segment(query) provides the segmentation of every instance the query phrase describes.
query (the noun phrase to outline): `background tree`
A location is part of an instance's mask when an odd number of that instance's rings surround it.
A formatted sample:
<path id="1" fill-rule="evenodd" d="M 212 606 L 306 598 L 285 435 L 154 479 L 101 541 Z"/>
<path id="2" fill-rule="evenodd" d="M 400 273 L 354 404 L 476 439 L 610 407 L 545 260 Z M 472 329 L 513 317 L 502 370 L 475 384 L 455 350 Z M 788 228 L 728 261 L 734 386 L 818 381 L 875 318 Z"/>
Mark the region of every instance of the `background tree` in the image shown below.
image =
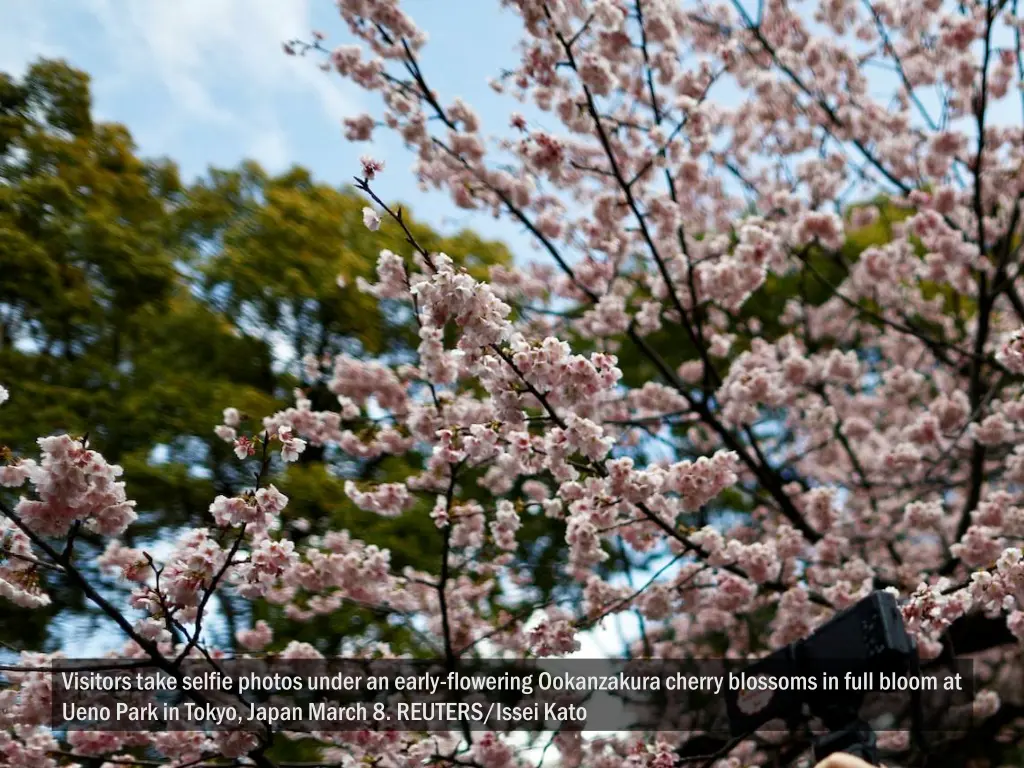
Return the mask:
<path id="1" fill-rule="evenodd" d="M 337 400 L 318 375 L 312 378 L 305 372 L 341 355 L 398 364 L 414 362 L 418 336 L 414 315 L 399 302 L 379 302 L 359 289 L 359 280 L 371 278 L 379 249 L 407 247 L 406 234 L 390 226 L 375 234 L 364 225 L 362 196 L 315 182 L 303 168 L 272 178 L 251 162 L 235 172 L 214 171 L 190 189 L 183 225 L 195 254 L 193 283 L 205 304 L 275 352 L 281 372 L 280 391 L 288 395 L 298 386 L 316 412 L 337 406 Z M 295 503 L 289 505 L 284 519 L 301 521 L 292 534 L 298 541 L 333 528 L 358 531 L 361 538 L 390 550 L 395 566 L 435 570 L 441 551 L 424 508 L 423 515 L 388 519 L 356 508 L 343 492 L 346 480 L 398 482 L 422 466 L 422 457 L 381 455 L 363 458 L 313 445 L 276 482 Z M 382 614 L 349 605 L 315 621 L 288 622 L 280 611 L 265 605 L 254 607 L 245 622 L 267 619 L 281 636 L 310 642 L 325 653 L 340 653 L 343 640 L 383 640 L 406 650 L 417 648 L 406 627 L 389 622 Z M 468 230 L 446 237 L 418 223 L 406 212 L 402 214 L 412 236 L 432 249 L 445 252 L 477 278 L 483 278 L 491 265 L 510 265 L 510 254 L 501 244 L 485 241 Z M 221 443 L 214 449 L 222 459 L 226 481 L 216 493 L 233 496 L 248 484 L 248 477 L 238 475 L 232 450 Z M 551 571 L 562 538 L 556 534 L 535 556 Z M 371 417 L 358 427 L 355 439 L 368 442 L 378 429 Z M 255 402 L 242 408 L 249 414 L 268 413 Z"/>
<path id="2" fill-rule="evenodd" d="M 400 355 L 338 354 L 303 365 L 301 390 L 272 414 L 226 412 L 217 436 L 236 454 L 245 486 L 212 501 L 209 528 L 182 531 L 159 564 L 138 547 L 105 552 L 133 591 L 129 608 L 105 604 L 89 591 L 75 532 L 89 526 L 113 537 L 132 527 L 131 508 L 102 458 L 67 436 L 42 443 L 41 467 L 7 466 L 3 477 L 30 495 L 13 506 L 0 502 L 6 540 L 21 562 L 0 566 L 0 586 L 15 602 L 38 606 L 48 594 L 24 575 L 39 560 L 85 590 L 127 637 L 125 649 L 174 674 L 184 658 L 218 651 L 204 618 L 213 595 L 226 593 L 330 633 L 334 617 L 365 609 L 403 632 L 361 627 L 342 650 L 367 657 L 432 648 L 446 669 L 486 655 L 558 657 L 575 652 L 588 629 L 610 617 L 637 617 L 622 654 L 658 657 L 749 656 L 788 644 L 871 592 L 894 590 L 924 662 L 942 665 L 955 655 L 982 654 L 969 729 L 939 733 L 929 753 L 900 732 L 882 738 L 887 763 L 1014 764 L 1021 736 L 1020 641 L 1024 636 L 1024 513 L 1018 499 L 1024 476 L 1024 318 L 1020 263 L 1023 133 L 1016 120 L 1023 67 L 1019 20 L 1007 2 L 822 5 L 806 13 L 785 3 L 678 3 L 667 0 L 520 0 L 508 3 L 522 18 L 521 60 L 494 85 L 532 110 L 509 115 L 511 137 L 486 138 L 471 106 L 436 91 L 421 59 L 426 36 L 396 2 L 341 1 L 338 8 L 356 44 L 327 49 L 320 34 L 285 51 L 325 53 L 329 67 L 380 97 L 381 116 L 352 116 L 349 134 L 367 140 L 379 126 L 397 131 L 415 154 L 417 181 L 447 191 L 457 206 L 507 217 L 530 233 L 546 261 L 476 277 L 418 235 L 382 192 L 391 179 L 367 156 L 357 187 L 372 206 L 362 219 L 383 245 L 373 277 L 357 285 L 390 317 L 407 316 L 416 332 Z M 295 764 L 270 728 L 186 742 L 155 733 L 132 739 L 52 734 L 44 728 L 45 687 L 28 671 L 13 694 L 0 747 L 41 761 L 50 744 L 136 759 Z M 729 741 L 697 737 L 700 712 L 679 732 L 551 740 L 567 765 L 671 765 L 682 755 L 709 764 L 787 764 L 808 750 L 807 732 Z M 432 564 L 380 550 L 352 531 L 301 525 L 289 510 L 307 504 L 278 491 L 301 456 L 332 473 L 378 461 L 382 474 L 341 485 L 346 498 L 387 525 L 409 517 Z M 519 743 L 462 730 L 439 735 L 333 734 L 306 741 L 308 761 L 508 766 Z M 566 555 L 557 576 L 575 590 L 546 598 L 527 567 L 549 519 L 564 527 Z M 224 284 L 224 274 L 199 259 L 203 296 L 246 315 L 276 288 Z M 300 355 L 330 336 L 327 321 L 303 302 L 286 302 L 277 319 Z M 318 648 L 258 622 L 238 633 L 244 648 L 287 658 L 318 656 Z M 195 234 L 230 253 L 232 219 Z M 241 216 L 241 231 L 260 229 L 259 217 Z M 336 649 L 335 637 L 316 637 L 319 648 Z M 295 287 L 294 275 L 265 266 Z"/>
<path id="3" fill-rule="evenodd" d="M 124 465 L 141 516 L 128 541 L 153 546 L 182 527 L 210 525 L 209 502 L 217 494 L 233 495 L 248 482 L 230 448 L 212 433 L 228 401 L 254 414 L 274 412 L 302 382 L 302 356 L 343 353 L 386 359 L 408 357 L 417 340 L 409 312 L 381 306 L 355 289 L 358 278 L 370 278 L 379 248 L 361 221 L 364 202 L 350 190 L 331 188 L 298 167 L 276 178 L 250 162 L 235 170 L 214 170 L 188 185 L 171 162 L 140 159 L 125 127 L 92 121 L 88 76 L 61 61 L 39 61 L 20 82 L 0 75 L 0 369 L 4 384 L 16 393 L 14 406 L 0 412 L 0 442 L 16 453 L 33 450 L 37 436 L 65 432 L 84 436 L 113 463 Z M 422 566 L 421 529 L 410 520 L 383 521 L 354 507 L 342 493 L 344 478 L 400 477 L 409 470 L 401 460 L 343 463 L 330 475 L 311 452 L 282 485 L 304 501 L 289 512 L 314 522 L 314 529 L 349 524 L 368 538 Z M 57 646 L 87 632 L 96 614 L 77 591 L 56 579 L 55 601 L 47 611 L 22 611 L 5 603 L 0 639 L 16 646 Z M 508 263 L 509 252 L 466 231 L 447 238 L 414 223 L 416 234 L 478 273 L 491 263 Z M 310 631 L 310 638 L 348 635 L 347 616 L 338 616 L 332 631 Z M 231 600 L 223 599 L 228 641 L 233 643 L 235 618 Z M 102 548 L 104 541 L 83 531 L 81 547 Z M 310 393 L 322 408 L 328 392 Z"/>

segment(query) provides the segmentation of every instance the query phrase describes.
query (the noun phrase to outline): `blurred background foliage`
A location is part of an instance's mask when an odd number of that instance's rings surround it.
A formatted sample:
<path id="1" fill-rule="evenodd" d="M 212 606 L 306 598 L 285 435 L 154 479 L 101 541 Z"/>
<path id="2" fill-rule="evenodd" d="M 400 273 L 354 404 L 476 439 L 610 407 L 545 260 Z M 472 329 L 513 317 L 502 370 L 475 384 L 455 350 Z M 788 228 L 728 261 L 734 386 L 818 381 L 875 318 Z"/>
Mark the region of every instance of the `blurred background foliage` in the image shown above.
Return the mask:
<path id="1" fill-rule="evenodd" d="M 93 121 L 88 76 L 61 61 L 41 60 L 19 81 L 0 73 L 0 381 L 11 390 L 11 400 L 0 412 L 0 443 L 24 455 L 36 455 L 35 438 L 54 433 L 88 434 L 91 445 L 124 468 L 129 497 L 137 500 L 140 522 L 129 530 L 130 542 L 156 548 L 183 527 L 210 526 L 209 503 L 218 494 L 231 496 L 251 485 L 251 476 L 213 431 L 227 405 L 259 418 L 293 403 L 303 355 L 348 354 L 391 361 L 411 360 L 418 338 L 409 310 L 377 301 L 357 291 L 357 277 L 372 280 L 380 249 L 409 252 L 403 233 L 390 221 L 374 234 L 362 224 L 363 197 L 316 181 L 311 172 L 297 167 L 275 177 L 251 161 L 185 182 L 171 161 L 140 159 L 126 127 Z M 361 462 L 311 448 L 286 470 L 277 466 L 273 482 L 291 498 L 282 523 L 305 517 L 312 527 L 293 539 L 340 527 L 391 552 L 394 566 L 438 570 L 442 541 L 429 517 L 427 500 L 401 518 L 387 519 L 355 509 L 342 490 L 346 479 L 376 482 L 397 481 L 413 471 L 414 456 Z M 806 252 L 806 268 L 782 277 L 771 276 L 736 318 L 731 358 L 745 350 L 756 335 L 772 338 L 782 329 L 777 320 L 793 296 L 823 303 L 864 248 L 889 241 L 892 224 L 910 213 L 877 200 L 878 221 L 853 233 L 840 253 Z M 224 595 L 219 602 L 221 642 L 231 648 L 234 630 L 264 617 L 276 628 L 278 648 L 290 639 L 305 640 L 329 655 L 342 651 L 346 639 L 385 640 L 399 653 L 424 653 L 422 641 L 383 616 L 351 606 L 305 625 L 287 621 L 278 607 L 237 602 Z M 74 590 L 42 573 L 55 602 L 49 611 L 25 611 L 0 603 L 0 641 L 13 648 L 69 647 L 98 620 Z M 575 588 L 562 575 L 564 533 L 561 524 L 538 515 L 525 516 L 520 566 L 541 604 L 552 596 L 571 599 Z M 431 251 L 443 251 L 481 280 L 492 265 L 513 263 L 507 247 L 466 231 L 447 237 L 405 216 L 417 240 Z M 671 367 L 699 357 L 698 350 L 675 328 L 667 326 L 647 341 Z M 656 369 L 634 347 L 615 349 L 629 387 L 659 379 Z M 684 524 L 750 512 L 750 496 L 730 491 Z M 643 569 L 651 563 L 612 545 L 602 569 L 621 573 Z M 665 458 L 665 442 L 651 439 L 629 449 L 640 462 Z M 670 427 L 679 459 L 693 456 L 688 426 Z M 333 396 L 322 385 L 304 390 L 317 409 L 334 407 Z M 106 544 L 86 537 L 82 564 Z M 567 338 L 579 353 L 593 348 L 587 339 Z"/>
<path id="2" fill-rule="evenodd" d="M 93 121 L 88 76 L 60 61 L 42 60 L 19 81 L 0 73 L 0 378 L 12 396 L 0 413 L 0 442 L 21 455 L 37 456 L 36 437 L 55 433 L 88 434 L 90 445 L 124 467 L 129 497 L 137 500 L 140 522 L 128 531 L 132 543 L 154 546 L 185 526 L 211 526 L 208 506 L 216 494 L 233 495 L 252 483 L 229 447 L 212 433 L 227 405 L 259 418 L 294 403 L 302 354 L 349 354 L 390 359 L 408 357 L 418 340 L 410 314 L 378 303 L 355 288 L 359 276 L 372 281 L 380 248 L 400 249 L 405 237 L 387 227 L 373 234 L 362 224 L 363 199 L 352 191 L 322 184 L 300 167 L 274 177 L 250 161 L 235 169 L 211 169 L 204 177 L 186 183 L 171 161 L 140 159 L 126 127 Z M 399 477 L 412 470 L 400 458 L 374 463 L 347 462 L 329 472 L 314 449 L 273 482 L 293 499 L 285 515 L 310 519 L 313 532 L 337 526 L 393 551 L 395 564 L 434 569 L 441 544 L 427 515 L 388 520 L 357 510 L 343 493 L 344 479 L 379 480 Z M 48 611 L 21 611 L 5 601 L 0 607 L 0 640 L 13 648 L 67 647 L 93 627 L 80 595 L 43 573 L 55 601 Z M 507 248 L 465 231 L 449 238 L 413 221 L 416 238 L 483 277 L 488 265 L 512 262 Z M 325 626 L 279 627 L 282 637 L 315 641 L 326 653 L 341 636 L 365 633 L 367 617 L 342 611 Z M 220 605 L 229 629 L 252 621 L 227 599 Z M 86 563 L 106 542 L 86 537 L 80 562 Z M 318 408 L 332 405 L 326 389 L 308 393 Z"/>

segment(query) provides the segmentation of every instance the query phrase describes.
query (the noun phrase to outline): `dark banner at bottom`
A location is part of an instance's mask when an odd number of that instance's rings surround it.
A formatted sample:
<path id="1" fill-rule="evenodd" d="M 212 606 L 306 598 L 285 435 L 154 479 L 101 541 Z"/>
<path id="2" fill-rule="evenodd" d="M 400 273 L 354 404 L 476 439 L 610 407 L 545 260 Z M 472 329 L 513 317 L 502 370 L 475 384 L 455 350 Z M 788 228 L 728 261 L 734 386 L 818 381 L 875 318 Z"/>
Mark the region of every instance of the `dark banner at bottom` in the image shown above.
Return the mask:
<path id="1" fill-rule="evenodd" d="M 864 720 L 879 731 L 908 729 L 916 716 L 924 732 L 959 732 L 969 728 L 976 685 L 969 661 L 910 674 L 845 669 L 842 662 L 821 665 L 814 674 L 772 674 L 771 668 L 750 672 L 749 662 L 717 660 L 501 660 L 461 661 L 452 666 L 439 661 L 328 659 L 302 660 L 269 657 L 257 659 L 190 660 L 166 669 L 141 666 L 138 660 L 126 661 L 123 669 L 112 659 L 62 661 L 52 668 L 52 726 L 64 730 L 119 731 L 185 730 L 284 731 L 300 732 L 373 730 L 438 731 L 655 731 L 735 735 L 737 722 L 762 722 L 768 717 L 845 711 Z M 778 718 L 760 730 L 787 729 Z"/>

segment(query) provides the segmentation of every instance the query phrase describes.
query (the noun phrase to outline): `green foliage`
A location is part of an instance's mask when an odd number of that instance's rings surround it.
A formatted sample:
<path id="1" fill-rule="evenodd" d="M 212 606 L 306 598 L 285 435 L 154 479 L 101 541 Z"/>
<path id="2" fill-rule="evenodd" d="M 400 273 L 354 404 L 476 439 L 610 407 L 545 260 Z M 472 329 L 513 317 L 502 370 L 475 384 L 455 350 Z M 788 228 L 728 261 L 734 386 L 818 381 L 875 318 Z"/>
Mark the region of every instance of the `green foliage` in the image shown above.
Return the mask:
<path id="1" fill-rule="evenodd" d="M 275 176 L 250 161 L 233 170 L 213 169 L 190 185 L 182 182 L 172 162 L 141 160 L 126 128 L 91 121 L 88 77 L 61 62 L 41 61 L 19 82 L 0 75 L 0 370 L 13 399 L 0 413 L 0 443 L 32 455 L 36 436 L 57 432 L 88 433 L 92 444 L 126 469 L 129 496 L 137 500 L 141 519 L 129 532 L 140 543 L 165 540 L 182 526 L 210 526 L 209 503 L 217 494 L 232 495 L 251 485 L 252 478 L 212 430 L 229 404 L 257 418 L 286 406 L 302 382 L 299 362 L 303 356 L 345 353 L 394 360 L 409 359 L 419 339 L 408 308 L 378 302 L 357 289 L 359 278 L 373 281 L 380 248 L 409 253 L 404 232 L 393 221 L 370 233 L 362 223 L 362 196 L 321 183 L 301 167 Z M 416 456 L 366 462 L 330 456 L 312 445 L 297 464 L 275 470 L 274 483 L 292 499 L 281 520 L 301 547 L 297 518 L 310 521 L 309 535 L 340 528 L 392 552 L 392 565 L 434 572 L 441 561 L 442 538 L 430 519 L 428 499 L 397 520 L 355 509 L 343 492 L 346 478 L 368 483 L 400 480 L 420 467 Z M 739 315 L 733 355 L 747 349 L 754 335 L 773 337 L 787 300 L 800 295 L 822 303 L 865 248 L 888 241 L 893 223 L 909 213 L 879 200 L 879 222 L 852 234 L 839 254 L 809 249 L 804 268 L 788 276 L 771 276 Z M 423 652 L 423 639 L 358 606 L 348 606 L 312 623 L 294 624 L 272 605 L 242 606 L 226 598 L 219 603 L 229 629 L 262 617 L 273 622 L 280 638 L 303 640 L 334 654 L 351 638 L 386 640 L 401 652 Z M 532 542 L 520 561 L 543 600 L 560 591 L 564 544 L 562 525 L 538 515 L 523 514 L 524 541 Z M 417 241 L 432 251 L 443 251 L 481 280 L 491 265 L 512 263 L 507 249 L 467 231 L 445 237 L 402 213 Z M 59 583 L 47 583 L 58 599 L 49 614 L 0 608 L 3 628 L 17 626 L 19 643 L 58 642 L 53 617 L 84 611 L 82 597 Z M 670 369 L 700 356 L 696 345 L 673 326 L 646 339 Z M 650 362 L 626 344 L 617 352 L 627 385 L 660 378 Z M 717 512 L 743 512 L 750 502 L 735 492 L 683 523 L 698 525 Z M 322 385 L 304 388 L 315 409 L 335 407 L 333 396 Z M 612 551 L 607 567 L 622 569 L 624 554 Z M 79 545 L 95 553 L 105 542 L 85 538 Z M 642 444 L 634 449 L 641 462 L 654 445 Z M 587 353 L 590 342 L 573 338 L 574 349 Z M 16 639 L 0 629 L 0 641 Z"/>
<path id="2" fill-rule="evenodd" d="M 410 315 L 385 307 L 356 289 L 357 278 L 372 279 L 381 246 L 400 251 L 404 239 L 397 227 L 371 234 L 362 223 L 363 199 L 352 190 L 331 188 L 300 167 L 275 177 L 250 161 L 233 170 L 214 170 L 190 185 L 183 182 L 172 162 L 141 159 L 125 127 L 92 121 L 88 76 L 60 61 L 39 61 L 18 81 L 0 73 L 0 381 L 11 390 L 11 401 L 0 412 L 0 442 L 20 454 L 35 455 L 37 436 L 63 432 L 89 435 L 90 444 L 124 467 L 129 497 L 137 500 L 141 520 L 128 531 L 137 544 L 168 539 L 178 527 L 212 525 L 207 508 L 216 494 L 232 495 L 253 483 L 230 449 L 212 431 L 228 405 L 260 418 L 288 405 L 299 382 L 297 362 L 304 353 L 406 356 L 418 341 Z M 377 481 L 400 477 L 412 469 L 398 460 L 325 466 L 312 449 L 303 461 L 272 479 L 292 500 L 283 522 L 302 516 L 313 522 L 313 531 L 339 526 L 394 552 L 394 562 L 430 570 L 440 561 L 440 538 L 426 513 L 389 521 L 356 509 L 342 492 L 345 477 Z M 0 606 L 0 641 L 19 647 L 56 646 L 64 621 L 87 610 L 80 594 L 42 573 L 56 599 L 51 611 L 21 611 L 6 603 Z M 507 249 L 466 232 L 447 238 L 413 222 L 418 239 L 477 273 L 491 264 L 511 262 Z M 83 565 L 106 544 L 95 536 L 78 542 Z M 342 612 L 331 620 L 348 633 L 369 617 Z M 229 623 L 240 623 L 239 609 L 227 600 L 220 605 Z M 318 407 L 330 407 L 330 394 L 321 388 L 308 393 Z M 317 628 L 295 628 L 295 635 L 314 637 Z"/>

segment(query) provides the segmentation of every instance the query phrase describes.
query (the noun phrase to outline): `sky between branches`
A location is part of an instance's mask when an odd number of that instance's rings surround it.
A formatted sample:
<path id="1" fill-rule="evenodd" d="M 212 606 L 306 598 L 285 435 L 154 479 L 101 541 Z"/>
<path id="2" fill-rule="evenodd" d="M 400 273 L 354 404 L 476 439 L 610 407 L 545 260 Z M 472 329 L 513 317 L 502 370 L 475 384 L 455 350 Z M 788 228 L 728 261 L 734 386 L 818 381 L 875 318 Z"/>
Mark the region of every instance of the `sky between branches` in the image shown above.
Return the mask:
<path id="1" fill-rule="evenodd" d="M 369 152 L 388 163 L 381 193 L 410 205 L 418 217 L 443 230 L 485 225 L 488 237 L 504 239 L 520 251 L 530 246 L 515 227 L 455 209 L 444 195 L 419 193 L 409 172 L 412 156 L 385 130 L 371 146 L 345 142 L 340 121 L 376 106 L 362 103 L 364 96 L 337 76 L 318 70 L 319 59 L 291 58 L 282 53 L 283 40 L 308 37 L 314 28 L 327 33 L 327 46 L 347 41 L 347 31 L 331 0 L 177 0 L 172 3 L 138 3 L 133 0 L 0 0 L 0 69 L 20 78 L 29 64 L 40 56 L 64 58 L 93 77 L 94 113 L 98 119 L 123 123 L 130 129 L 144 156 L 170 156 L 190 179 L 210 165 L 228 167 L 252 158 L 274 173 L 296 164 L 311 168 L 318 178 L 333 184 L 348 183 L 359 169 L 358 157 Z M 459 95 L 477 108 L 488 130 L 501 131 L 507 126 L 509 103 L 489 89 L 487 79 L 512 63 L 519 30 L 517 18 L 485 0 L 410 0 L 405 7 L 431 30 L 425 61 L 437 88 L 449 99 Z"/>
<path id="2" fill-rule="evenodd" d="M 361 92 L 336 75 L 319 71 L 320 58 L 286 57 L 281 44 L 288 39 L 309 39 L 313 29 L 325 32 L 327 47 L 352 41 L 331 0 L 177 0 L 173 3 L 140 3 L 129 0 L 0 0 L 0 69 L 18 77 L 40 56 L 64 58 L 93 77 L 94 114 L 98 119 L 123 123 L 130 129 L 144 156 L 168 156 L 177 162 L 186 178 L 194 178 L 209 166 L 228 167 L 252 158 L 274 173 L 296 164 L 310 168 L 319 179 L 334 184 L 348 183 L 359 169 L 359 156 L 369 153 L 388 164 L 378 189 L 386 198 L 410 204 L 417 217 L 444 231 L 475 226 L 487 237 L 506 241 L 519 258 L 530 257 L 534 244 L 516 225 L 455 208 L 446 195 L 418 191 L 410 170 L 413 158 L 390 131 L 376 131 L 373 143 L 347 143 L 342 136 L 341 119 L 377 109 Z M 501 10 L 498 0 L 404 0 L 403 7 L 430 36 L 422 54 L 423 69 L 444 103 L 460 96 L 478 112 L 486 133 L 507 134 L 510 110 L 520 108 L 531 121 L 552 122 L 492 90 L 487 81 L 515 62 L 521 22 L 515 15 Z M 999 103 L 990 123 L 1019 122 L 1011 99 Z M 715 89 L 711 99 L 722 103 L 731 97 L 729 85 Z"/>
<path id="3" fill-rule="evenodd" d="M 296 164 L 310 168 L 318 178 L 333 184 L 348 183 L 360 168 L 359 157 L 368 153 L 388 164 L 380 185 L 381 193 L 410 205 L 417 217 L 441 231 L 473 226 L 488 238 L 504 239 L 521 258 L 532 253 L 530 240 L 513 225 L 456 208 L 444 194 L 419 192 L 409 170 L 414 158 L 389 131 L 378 131 L 372 144 L 350 144 L 342 137 L 341 118 L 377 109 L 338 76 L 320 71 L 317 58 L 286 57 L 281 42 L 296 38 L 308 39 L 313 28 L 325 32 L 327 47 L 351 40 L 331 0 L 176 0 L 173 4 L 141 3 L 130 0 L 0 0 L 0 69 L 20 79 L 29 64 L 41 56 L 62 58 L 91 75 L 95 118 L 126 124 L 144 156 L 169 156 L 189 179 L 211 166 L 230 167 L 248 158 L 259 162 L 272 173 Z M 429 29 L 430 39 L 422 57 L 433 84 L 449 101 L 458 95 L 475 107 L 488 131 L 504 132 L 514 101 L 494 93 L 487 80 L 514 63 L 520 23 L 516 16 L 500 11 L 496 0 L 406 0 L 404 7 Z M 620 632 L 635 633 L 632 617 L 626 615 L 624 625 L 586 634 L 580 656 L 604 656 L 621 642 Z M 110 637 L 67 627 L 79 653 L 100 653 L 109 647 Z M 157 543 L 151 549 L 158 558 L 169 544 Z"/>
<path id="4" fill-rule="evenodd" d="M 333 74 L 320 71 L 317 58 L 286 57 L 281 42 L 295 38 L 308 39 L 313 28 L 325 32 L 327 47 L 350 40 L 331 0 L 177 0 L 173 3 L 138 2 L 134 0 L 0 0 L 0 69 L 18 77 L 39 56 L 61 57 L 92 75 L 95 117 L 127 125 L 145 156 L 170 156 L 190 179 L 210 165 L 228 167 L 252 158 L 274 173 L 295 164 L 311 168 L 318 178 L 337 185 L 349 181 L 359 168 L 359 155 L 370 154 L 388 164 L 377 188 L 384 197 L 409 203 L 419 218 L 444 231 L 463 226 L 476 227 L 485 237 L 505 240 L 520 259 L 531 254 L 530 240 L 513 225 L 456 209 L 445 195 L 420 193 L 409 170 L 413 158 L 388 131 L 378 131 L 372 145 L 347 143 L 342 137 L 341 118 L 378 110 L 365 96 Z M 505 132 L 515 102 L 492 92 L 487 80 L 515 62 L 520 21 L 499 9 L 498 0 L 405 0 L 403 6 L 431 36 L 421 56 L 424 70 L 446 104 L 458 95 L 475 108 L 488 132 Z M 1015 112 L 994 116 L 994 123 L 1020 119 Z M 1010 100 L 999 104 L 1003 110 L 1012 109 Z M 714 99 L 729 98 L 717 91 Z"/>

